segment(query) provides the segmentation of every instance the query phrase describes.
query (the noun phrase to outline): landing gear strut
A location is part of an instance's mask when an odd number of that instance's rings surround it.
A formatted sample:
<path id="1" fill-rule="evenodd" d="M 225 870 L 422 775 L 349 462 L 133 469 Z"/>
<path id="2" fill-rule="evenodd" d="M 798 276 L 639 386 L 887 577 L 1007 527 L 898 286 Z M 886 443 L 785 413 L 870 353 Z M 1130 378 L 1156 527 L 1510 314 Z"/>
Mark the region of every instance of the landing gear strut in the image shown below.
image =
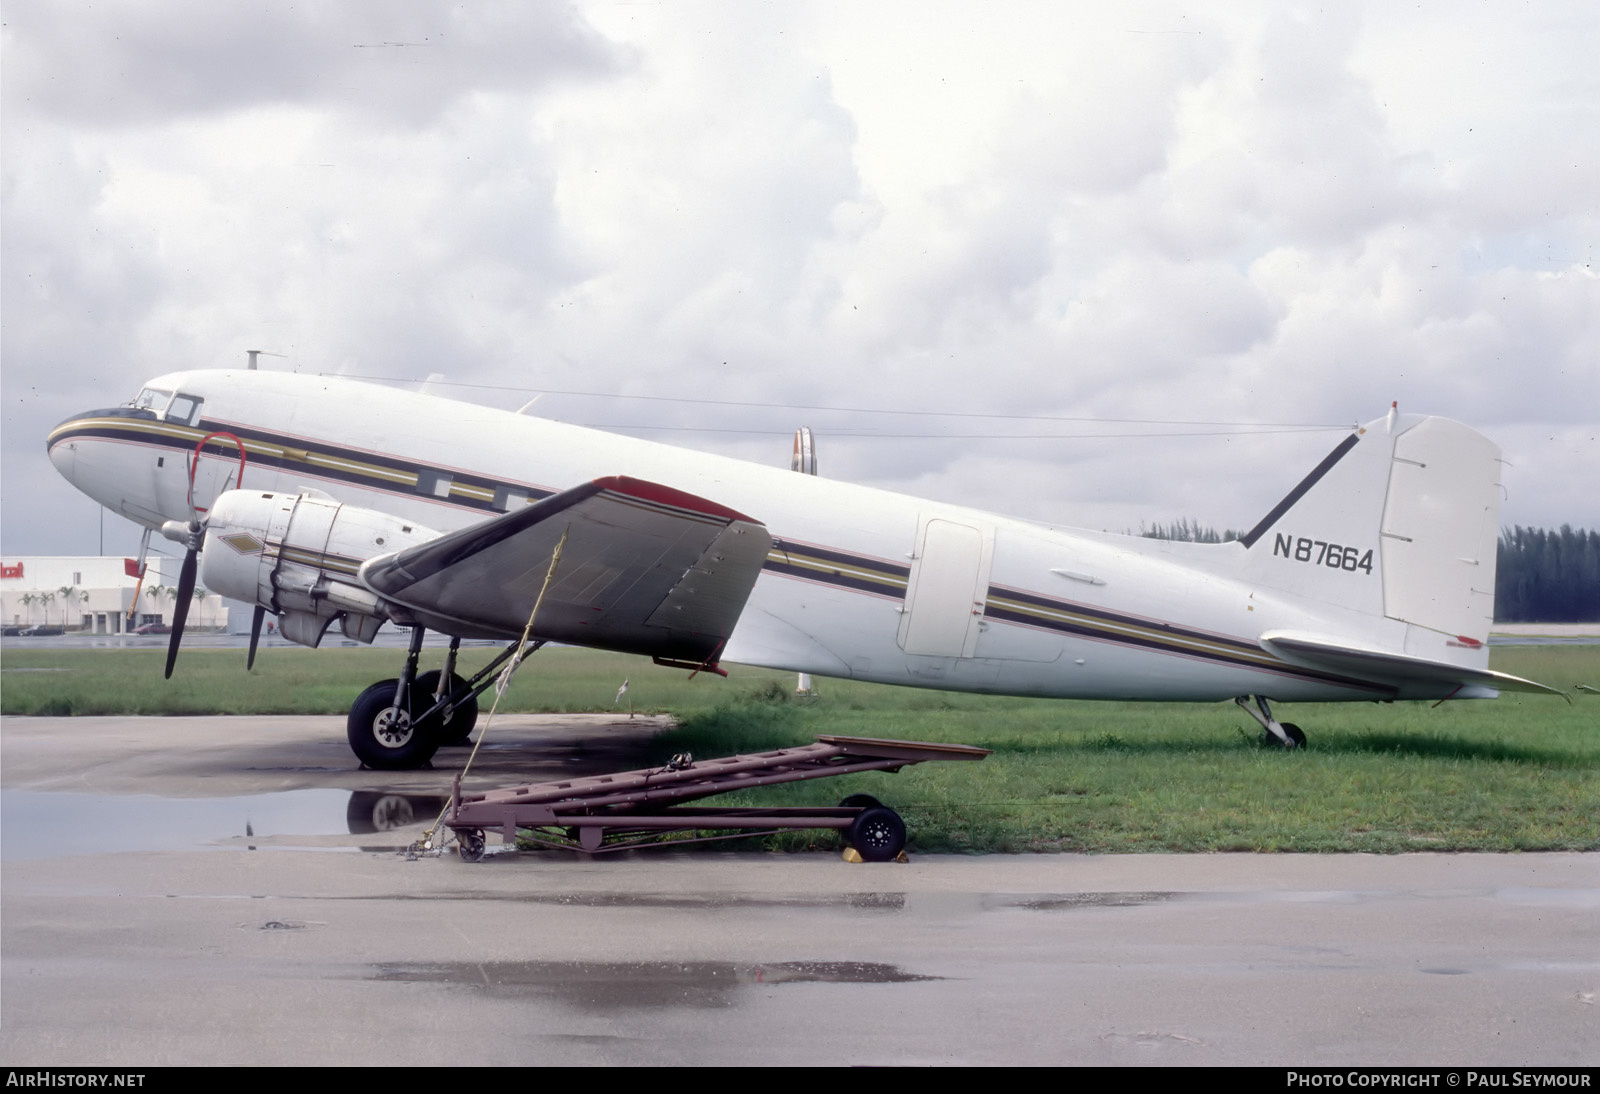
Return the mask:
<path id="1" fill-rule="evenodd" d="M 444 670 L 416 673 L 425 631 L 419 624 L 412 629 L 407 657 L 400 677 L 375 683 L 360 694 L 350 708 L 346 732 L 352 751 L 366 767 L 382 770 L 416 769 L 427 764 L 440 746 L 466 743 L 478 716 L 478 696 L 493 683 L 497 670 L 516 652 L 521 643 L 512 643 L 468 681 L 454 672 L 459 637 L 451 641 Z M 542 640 L 531 643 L 527 653 L 544 644 Z"/>
<path id="2" fill-rule="evenodd" d="M 1264 730 L 1263 743 L 1271 744 L 1290 749 L 1304 747 L 1306 743 L 1306 736 L 1297 724 L 1291 723 L 1281 723 L 1273 717 L 1267 698 L 1261 696 L 1240 696 L 1234 700 L 1244 711 L 1261 724 Z"/>
<path id="3" fill-rule="evenodd" d="M 430 727 L 443 747 L 467 745 L 479 713 L 476 694 L 468 691 L 466 681 L 454 672 L 460 641 L 459 637 L 453 637 L 446 658 L 444 670 L 426 672 L 416 678 L 415 691 L 420 702 L 435 708 L 435 712 L 428 715 Z"/>
<path id="4" fill-rule="evenodd" d="M 353 752 L 367 767 L 384 770 L 417 768 L 427 764 L 440 744 L 426 719 L 416 716 L 424 712 L 413 708 L 416 667 L 425 631 L 419 626 L 413 629 L 407 659 L 399 678 L 376 683 L 361 693 L 351 707 L 347 721 L 347 737 Z"/>

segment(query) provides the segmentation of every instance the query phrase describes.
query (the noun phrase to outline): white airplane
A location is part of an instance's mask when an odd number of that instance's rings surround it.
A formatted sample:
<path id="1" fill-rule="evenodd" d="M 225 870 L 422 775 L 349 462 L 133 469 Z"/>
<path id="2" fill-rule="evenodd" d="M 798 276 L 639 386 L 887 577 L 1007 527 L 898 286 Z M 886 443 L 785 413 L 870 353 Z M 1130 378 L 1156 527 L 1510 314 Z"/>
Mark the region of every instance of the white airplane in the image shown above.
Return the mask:
<path id="1" fill-rule="evenodd" d="M 1390 413 L 1350 433 L 1240 541 L 1209 546 L 1055 527 L 426 395 L 340 379 L 246 370 L 177 372 L 152 379 L 129 405 L 73 416 L 49 434 L 49 458 L 72 484 L 108 508 L 187 546 L 166 672 L 171 673 L 199 556 L 207 589 L 257 606 L 250 654 L 267 611 L 284 637 L 314 648 L 336 619 L 347 637 L 369 643 L 385 621 L 414 628 L 401 676 L 372 685 L 350 707 L 349 741 L 371 768 L 419 767 L 444 743 L 465 738 L 499 661 L 466 682 L 452 670 L 461 638 L 519 640 L 537 606 L 532 638 L 651 656 L 667 664 L 718 671 L 719 661 L 900 685 L 1038 697 L 1196 701 L 1233 699 L 1286 748 L 1304 743 L 1303 732 L 1272 717 L 1271 702 L 1492 698 L 1502 689 L 1555 690 L 1487 668 L 1495 579 L 1500 452 L 1486 437 L 1452 420 Z M 425 627 L 455 637 L 443 672 L 416 674 Z"/>

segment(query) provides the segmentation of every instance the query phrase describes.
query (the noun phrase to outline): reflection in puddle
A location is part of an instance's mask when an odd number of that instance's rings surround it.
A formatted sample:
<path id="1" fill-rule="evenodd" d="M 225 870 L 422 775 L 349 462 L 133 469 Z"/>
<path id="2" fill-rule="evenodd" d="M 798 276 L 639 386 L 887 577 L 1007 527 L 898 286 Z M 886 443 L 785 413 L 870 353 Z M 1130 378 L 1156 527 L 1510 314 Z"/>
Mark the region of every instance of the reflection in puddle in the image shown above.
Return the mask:
<path id="1" fill-rule="evenodd" d="M 383 791 L 355 791 L 350 793 L 346 814 L 348 832 L 352 834 L 364 834 L 391 830 L 433 820 L 444 808 L 447 798 L 442 795 L 420 795 Z"/>
<path id="2" fill-rule="evenodd" d="M 331 836 L 380 832 L 432 820 L 444 803 L 444 797 L 332 789 L 300 789 L 269 794 L 212 798 L 171 798 L 143 795 L 104 795 L 8 790 L 0 798 L 0 858 L 10 861 L 85 854 L 214 849 L 223 841 L 281 836 Z"/>
<path id="3" fill-rule="evenodd" d="M 376 980 L 450 984 L 475 987 L 497 996 L 542 995 L 580 1009 L 602 1010 L 673 1005 L 716 1009 L 733 1005 L 735 992 L 747 986 L 804 983 L 886 984 L 941 980 L 945 978 L 903 972 L 898 966 L 871 962 L 788 962 L 769 964 L 709 962 L 521 962 L 382 964 L 373 967 Z"/>
<path id="4" fill-rule="evenodd" d="M 354 897 L 350 899 L 495 902 L 600 908 L 639 908 L 669 910 L 708 910 L 762 908 L 784 909 L 841 908 L 858 911 L 896 913 L 906 909 L 906 894 L 899 892 L 864 892 L 833 894 L 752 894 L 722 891 L 689 893 L 581 891 L 549 892 L 520 890 L 506 891 L 481 889 L 440 893 L 410 892 Z"/>

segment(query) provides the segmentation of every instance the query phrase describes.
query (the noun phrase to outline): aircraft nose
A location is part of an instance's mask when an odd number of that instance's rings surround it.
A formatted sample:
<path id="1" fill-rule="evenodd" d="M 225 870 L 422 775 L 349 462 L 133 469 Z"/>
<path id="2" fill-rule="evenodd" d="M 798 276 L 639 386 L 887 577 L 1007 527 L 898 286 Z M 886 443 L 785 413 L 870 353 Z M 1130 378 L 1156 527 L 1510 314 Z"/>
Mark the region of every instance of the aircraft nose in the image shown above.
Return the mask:
<path id="1" fill-rule="evenodd" d="M 50 461 L 67 481 L 73 482 L 76 467 L 77 443 L 74 438 L 61 436 L 69 425 L 83 417 L 79 415 L 62 422 L 51 434 L 47 441 L 47 450 Z"/>

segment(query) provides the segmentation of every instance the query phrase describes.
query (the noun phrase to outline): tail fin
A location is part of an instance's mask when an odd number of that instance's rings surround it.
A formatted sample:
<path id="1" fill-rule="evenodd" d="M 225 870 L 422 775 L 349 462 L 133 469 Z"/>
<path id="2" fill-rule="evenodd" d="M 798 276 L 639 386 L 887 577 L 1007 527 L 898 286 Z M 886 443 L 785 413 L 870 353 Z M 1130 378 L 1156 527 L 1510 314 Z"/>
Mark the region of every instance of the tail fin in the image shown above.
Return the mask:
<path id="1" fill-rule="evenodd" d="M 1351 433 L 1242 540 L 1248 552 L 1244 573 L 1252 581 L 1311 600 L 1409 624 L 1405 647 L 1434 646 L 1441 635 L 1455 649 L 1481 650 L 1493 619 L 1501 464 L 1499 448 L 1478 432 L 1445 418 L 1391 415 Z M 1415 627 L 1435 634 L 1432 641 L 1411 634 Z"/>

